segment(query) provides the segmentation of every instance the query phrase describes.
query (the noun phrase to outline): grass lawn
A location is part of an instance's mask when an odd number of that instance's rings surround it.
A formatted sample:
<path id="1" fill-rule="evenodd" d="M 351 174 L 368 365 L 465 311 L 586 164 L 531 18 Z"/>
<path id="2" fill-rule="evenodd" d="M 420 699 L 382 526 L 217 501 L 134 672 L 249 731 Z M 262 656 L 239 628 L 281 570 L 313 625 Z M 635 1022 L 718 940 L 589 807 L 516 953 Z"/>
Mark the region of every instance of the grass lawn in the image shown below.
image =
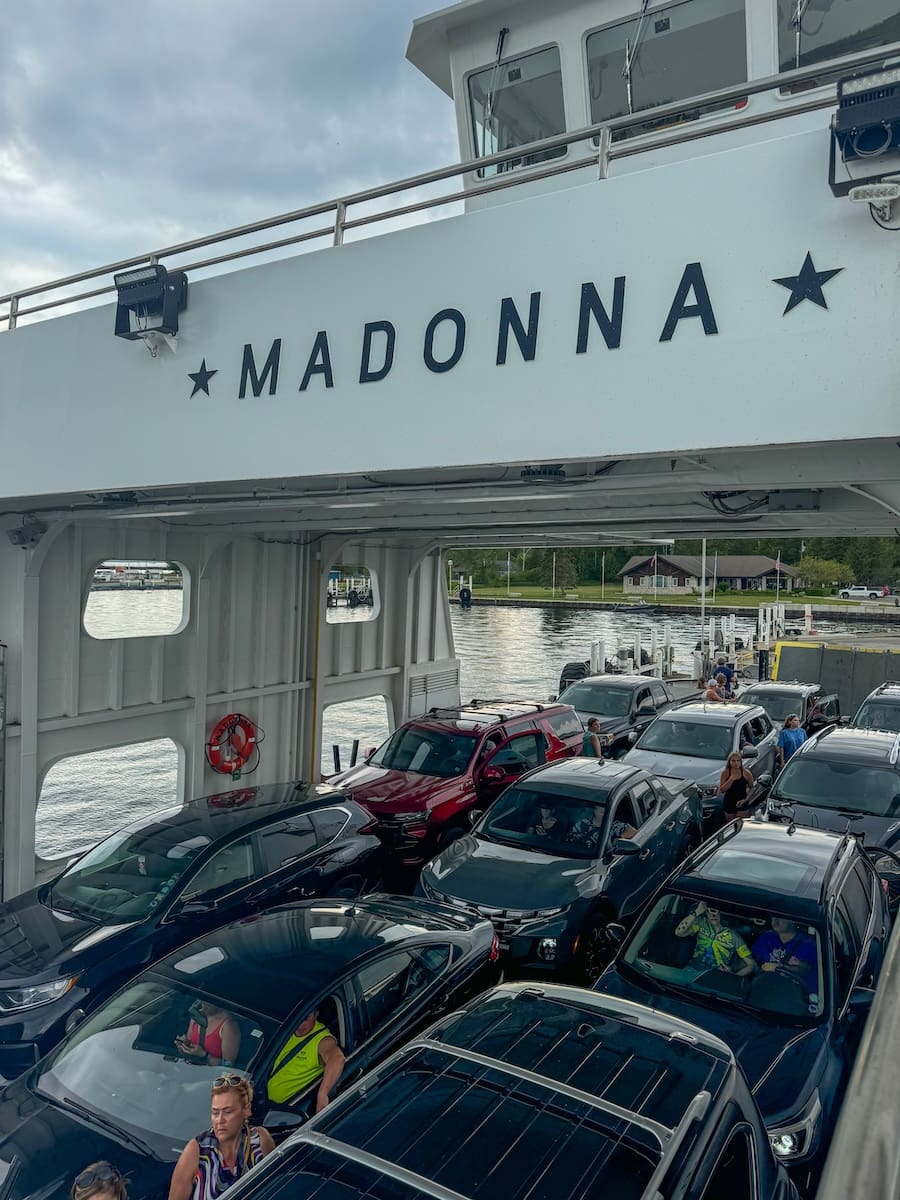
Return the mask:
<path id="1" fill-rule="evenodd" d="M 582 584 L 570 589 L 557 588 L 554 594 L 549 587 L 512 584 L 508 593 L 505 585 L 494 587 L 481 586 L 476 583 L 472 586 L 475 598 L 500 598 L 562 601 L 571 597 L 586 601 L 601 601 L 601 586 L 597 583 Z M 699 605 L 700 595 L 672 595 L 660 590 L 655 602 L 652 593 L 639 597 L 630 592 L 626 597 L 621 586 L 607 585 L 603 590 L 602 599 L 608 603 L 636 603 L 641 597 L 649 604 L 657 603 L 669 605 Z M 717 591 L 715 603 L 724 607 L 740 607 L 757 608 L 761 603 L 776 603 L 776 591 L 760 592 L 756 591 L 726 592 Z M 814 605 L 832 604 L 853 606 L 859 602 L 841 600 L 836 597 L 808 596 L 798 592 L 782 592 L 779 599 L 788 606 L 810 603 Z M 707 592 L 706 603 L 709 607 L 713 602 L 711 593 Z"/>

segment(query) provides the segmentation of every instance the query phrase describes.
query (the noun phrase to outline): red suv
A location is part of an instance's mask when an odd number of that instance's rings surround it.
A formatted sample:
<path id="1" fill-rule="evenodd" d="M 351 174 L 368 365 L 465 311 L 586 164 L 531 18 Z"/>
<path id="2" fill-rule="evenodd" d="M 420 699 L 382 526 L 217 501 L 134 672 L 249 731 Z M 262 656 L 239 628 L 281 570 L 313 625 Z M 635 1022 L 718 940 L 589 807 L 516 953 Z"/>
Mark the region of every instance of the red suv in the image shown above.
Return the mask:
<path id="1" fill-rule="evenodd" d="M 476 700 L 460 708 L 434 709 L 401 725 L 365 762 L 330 778 L 328 783 L 352 790 L 353 798 L 364 803 L 376 817 L 378 834 L 392 858 L 406 865 L 419 865 L 429 860 L 446 844 L 469 830 L 472 810 L 480 813 L 501 791 L 523 773 L 546 762 L 580 754 L 584 729 L 575 711 L 570 705 Z"/>

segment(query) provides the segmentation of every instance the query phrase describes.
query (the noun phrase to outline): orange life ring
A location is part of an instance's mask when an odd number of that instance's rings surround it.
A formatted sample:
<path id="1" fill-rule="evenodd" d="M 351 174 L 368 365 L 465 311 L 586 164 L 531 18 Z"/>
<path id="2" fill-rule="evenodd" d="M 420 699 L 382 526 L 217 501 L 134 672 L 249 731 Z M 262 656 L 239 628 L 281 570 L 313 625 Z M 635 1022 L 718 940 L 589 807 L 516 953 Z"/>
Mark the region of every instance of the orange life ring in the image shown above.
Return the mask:
<path id="1" fill-rule="evenodd" d="M 209 765 L 214 771 L 225 774 L 231 774 L 242 769 L 250 760 L 257 746 L 257 727 L 251 719 L 239 713 L 224 716 L 213 729 L 206 747 Z"/>

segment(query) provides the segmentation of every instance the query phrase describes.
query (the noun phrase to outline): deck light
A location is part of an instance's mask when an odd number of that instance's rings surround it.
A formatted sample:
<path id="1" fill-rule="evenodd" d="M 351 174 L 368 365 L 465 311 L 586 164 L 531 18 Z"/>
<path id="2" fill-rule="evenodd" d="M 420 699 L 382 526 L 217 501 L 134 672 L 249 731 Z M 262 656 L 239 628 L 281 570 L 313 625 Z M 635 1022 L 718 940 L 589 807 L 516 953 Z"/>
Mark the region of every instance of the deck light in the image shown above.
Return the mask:
<path id="1" fill-rule="evenodd" d="M 178 332 L 178 314 L 186 307 L 188 283 L 186 274 L 182 271 L 169 272 L 159 263 L 119 273 L 113 277 L 117 292 L 117 305 L 115 321 L 115 335 L 131 340 L 144 339 L 152 349 L 154 334 L 157 340 L 161 336 L 174 337 Z"/>
<path id="2" fill-rule="evenodd" d="M 892 157 L 900 153 L 900 64 L 893 63 L 880 70 L 866 72 L 840 80 L 837 85 L 838 107 L 831 121 L 831 144 L 829 170 L 829 184 L 834 195 L 845 197 L 861 185 L 883 181 L 885 171 L 853 175 L 850 164 L 874 164 L 888 155 Z M 836 162 L 838 149 L 847 177 L 839 181 L 836 177 Z"/>

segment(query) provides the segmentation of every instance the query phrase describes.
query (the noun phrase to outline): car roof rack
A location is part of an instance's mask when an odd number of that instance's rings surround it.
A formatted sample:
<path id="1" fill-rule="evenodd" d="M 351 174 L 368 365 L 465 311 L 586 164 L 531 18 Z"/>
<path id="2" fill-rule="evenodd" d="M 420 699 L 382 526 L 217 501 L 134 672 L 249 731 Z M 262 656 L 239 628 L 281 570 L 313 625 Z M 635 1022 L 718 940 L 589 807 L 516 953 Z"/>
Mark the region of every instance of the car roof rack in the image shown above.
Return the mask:
<path id="1" fill-rule="evenodd" d="M 513 698 L 495 699 L 486 699 L 484 700 L 473 698 L 470 702 L 462 707 L 481 710 L 485 709 L 485 706 L 501 705 L 513 705 L 534 710 L 538 712 L 542 711 L 548 706 L 542 703 L 531 700 L 521 700 Z"/>

